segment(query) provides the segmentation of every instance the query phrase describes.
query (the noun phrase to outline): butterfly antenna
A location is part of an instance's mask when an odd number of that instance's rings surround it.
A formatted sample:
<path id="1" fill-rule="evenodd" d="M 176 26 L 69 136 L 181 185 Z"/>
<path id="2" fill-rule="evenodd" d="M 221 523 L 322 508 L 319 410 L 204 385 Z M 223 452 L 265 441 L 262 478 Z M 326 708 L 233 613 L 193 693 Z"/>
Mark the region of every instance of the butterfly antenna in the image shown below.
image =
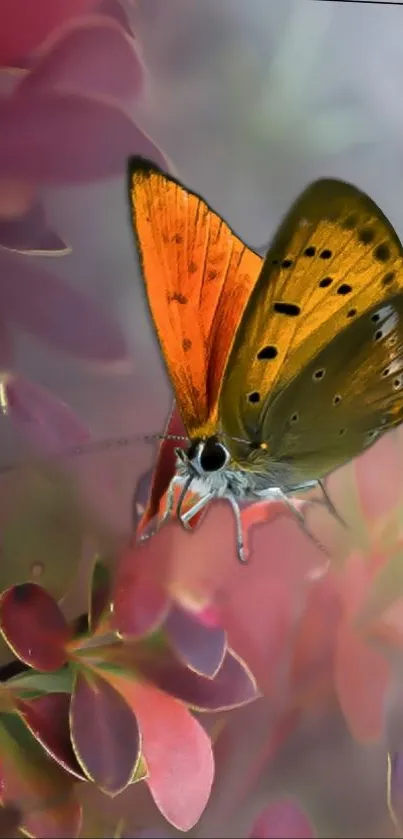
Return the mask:
<path id="1" fill-rule="evenodd" d="M 37 454 L 30 457 L 20 463 L 6 464 L 0 467 L 0 474 L 7 473 L 27 464 L 27 461 L 34 461 L 57 462 L 58 460 L 76 457 L 83 455 L 101 452 L 109 450 L 125 448 L 136 442 L 145 442 L 157 440 L 189 441 L 188 437 L 180 435 L 175 435 L 154 434 L 150 435 L 131 435 L 123 437 L 90 442 L 84 444 L 80 446 L 75 446 L 58 451 L 52 454 L 45 455 Z"/>

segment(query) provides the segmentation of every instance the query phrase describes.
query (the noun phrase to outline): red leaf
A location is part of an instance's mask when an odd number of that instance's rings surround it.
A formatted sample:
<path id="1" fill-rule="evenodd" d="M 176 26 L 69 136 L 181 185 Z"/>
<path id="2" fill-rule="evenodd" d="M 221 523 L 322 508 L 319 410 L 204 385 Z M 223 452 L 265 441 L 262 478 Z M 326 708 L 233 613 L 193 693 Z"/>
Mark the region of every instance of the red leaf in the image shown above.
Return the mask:
<path id="1" fill-rule="evenodd" d="M 0 839 L 13 839 L 15 837 L 20 835 L 18 829 L 22 821 L 22 814 L 20 809 L 12 803 L 5 803 L 0 809 Z"/>
<path id="2" fill-rule="evenodd" d="M 390 665 L 382 655 L 354 630 L 346 619 L 340 626 L 338 631 L 335 664 L 335 680 L 339 701 L 352 735 L 359 741 L 367 743 L 380 740 L 383 730 L 386 694 L 391 674 Z"/>
<path id="3" fill-rule="evenodd" d="M 274 802 L 267 806 L 261 813 L 254 823 L 249 839 L 312 839 L 315 835 L 312 826 L 308 817 L 295 801 L 289 800 L 283 800 Z"/>
<path id="4" fill-rule="evenodd" d="M 41 0 L 40 6 L 31 3 L 31 0 L 2 0 L 0 7 L 0 65 L 16 63 L 23 58 L 44 40 L 49 33 L 65 21 L 89 10 L 97 4 L 98 0 L 60 0 L 56 3 L 52 0 Z"/>
<path id="5" fill-rule="evenodd" d="M 202 623 L 194 615 L 176 606 L 173 606 L 164 624 L 164 632 L 184 662 L 197 672 L 210 677 L 214 677 L 222 664 L 226 651 L 226 638 L 225 633 L 220 627 L 209 627 Z"/>
<path id="6" fill-rule="evenodd" d="M 17 716 L 2 716 L 0 724 L 0 786 L 2 802 L 12 801 L 23 812 L 23 828 L 29 835 L 49 839 L 73 839 L 78 835 L 81 824 L 81 807 L 74 794 L 73 781 L 55 762 L 51 761 Z"/>
<path id="7" fill-rule="evenodd" d="M 70 693 L 52 693 L 27 700 L 15 700 L 16 707 L 31 732 L 49 754 L 65 769 L 79 779 L 86 779 L 80 768 L 73 750 L 70 736 L 69 721 Z"/>
<path id="8" fill-rule="evenodd" d="M 105 792 L 110 795 L 115 795 L 122 791 L 130 783 L 140 755 L 140 735 L 135 715 L 125 700 L 108 682 L 96 675 L 79 672 L 71 700 L 71 734 L 73 743 L 79 762 L 89 777 Z"/>
<path id="9" fill-rule="evenodd" d="M 33 95 L 46 91 L 72 92 L 88 95 L 104 95 L 114 97 L 118 99 L 138 96 L 142 86 L 143 69 L 135 50 L 133 38 L 129 37 L 120 24 L 104 15 L 94 14 L 73 19 L 63 26 L 41 51 L 31 71 L 23 77 L 18 87 L 18 94 Z"/>
<path id="10" fill-rule="evenodd" d="M 27 664 L 39 670 L 46 671 L 58 670 L 66 661 L 65 647 L 71 636 L 70 629 L 56 602 L 44 589 L 34 583 L 25 583 L 18 586 L 14 586 L 3 592 L 0 598 L 0 629 L 9 645 L 18 657 Z"/>
<path id="11" fill-rule="evenodd" d="M 208 801 L 214 774 L 214 764 L 211 744 L 208 736 L 200 724 L 183 705 L 167 695 L 143 683 L 135 682 L 115 672 L 109 671 L 104 675 L 126 700 L 136 713 L 142 736 L 142 751 L 148 768 L 149 776 L 147 782 L 156 804 L 167 820 L 183 831 L 190 830 L 200 817 Z"/>
<path id="12" fill-rule="evenodd" d="M 86 183 L 103 178 L 124 174 L 127 162 L 131 155 L 138 154 L 152 159 L 166 170 L 168 164 L 161 151 L 136 125 L 123 108 L 105 99 L 89 98 L 79 94 L 45 93 L 28 97 L 16 93 L 13 97 L 0 99 L 0 120 L 2 128 L 0 136 L 0 176 L 31 178 L 49 184 Z"/>

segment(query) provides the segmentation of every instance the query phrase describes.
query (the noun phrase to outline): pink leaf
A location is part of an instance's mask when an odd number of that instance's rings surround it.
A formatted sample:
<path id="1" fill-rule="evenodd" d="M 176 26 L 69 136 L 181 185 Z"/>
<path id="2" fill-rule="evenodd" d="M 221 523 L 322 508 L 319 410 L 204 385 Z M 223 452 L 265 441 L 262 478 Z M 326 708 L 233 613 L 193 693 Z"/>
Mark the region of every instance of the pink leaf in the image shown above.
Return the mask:
<path id="1" fill-rule="evenodd" d="M 59 235 L 48 226 L 42 205 L 38 201 L 29 207 L 24 214 L 7 218 L 0 218 L 0 246 L 15 251 L 36 254 L 51 254 L 58 255 L 69 252 L 69 248 Z"/>
<path id="2" fill-rule="evenodd" d="M 0 7 L 0 64 L 14 63 L 23 58 L 42 42 L 49 33 L 65 21 L 89 10 L 97 4 L 98 0 L 56 0 L 41 0 L 40 6 L 30 0 L 2 0 Z"/>
<path id="3" fill-rule="evenodd" d="M 308 817 L 295 801 L 289 800 L 282 800 L 271 803 L 264 809 L 254 823 L 249 839 L 312 839 L 315 835 L 313 828 Z"/>
<path id="4" fill-rule="evenodd" d="M 127 161 L 131 155 L 138 154 L 150 158 L 167 170 L 167 161 L 159 149 L 136 125 L 123 109 L 107 100 L 91 98 L 78 94 L 44 93 L 28 97 L 16 93 L 13 97 L 0 99 L 0 120 L 2 128 L 0 136 L 0 177 L 34 178 L 48 184 L 56 184 L 88 182 L 125 173 Z"/>
<path id="5" fill-rule="evenodd" d="M 31 72 L 24 76 L 18 88 L 18 94 L 31 95 L 52 91 L 78 93 L 90 96 L 105 95 L 119 99 L 138 96 L 141 90 L 143 72 L 141 64 L 134 47 L 134 42 L 119 24 L 106 16 L 92 15 L 74 19 L 58 30 L 56 34 L 43 48 Z"/>
<path id="6" fill-rule="evenodd" d="M 110 670 L 105 676 L 108 680 L 124 697 L 135 711 L 143 738 L 143 753 L 149 773 L 147 782 L 156 804 L 167 820 L 183 831 L 190 830 L 200 817 L 208 801 L 214 774 L 214 763 L 210 739 L 200 724 L 180 702 L 144 683 L 134 682 Z"/>
<path id="7" fill-rule="evenodd" d="M 38 386 L 21 377 L 9 375 L 5 381 L 4 389 L 7 403 L 7 413 L 11 419 L 20 429 L 30 442 L 37 446 L 45 453 L 59 452 L 64 448 L 80 446 L 89 440 L 89 433 L 66 404 Z"/>
<path id="8" fill-rule="evenodd" d="M 105 313 L 91 299 L 56 276 L 47 272 L 34 261 L 22 258 L 3 250 L 0 254 L 1 275 L 0 282 L 0 307 L 3 317 L 8 322 L 13 322 L 25 330 L 65 352 L 96 361 L 113 362 L 124 358 L 127 352 L 126 343 L 120 328 L 110 315 Z"/>
<path id="9" fill-rule="evenodd" d="M 162 622 L 168 611 L 170 603 L 166 592 L 162 584 L 154 577 L 150 576 L 137 566 L 136 559 L 137 553 L 136 549 L 129 549 L 122 554 L 118 568 L 113 598 L 114 607 L 112 621 L 113 627 L 122 635 L 128 637 L 142 636 L 156 629 Z"/>
<path id="10" fill-rule="evenodd" d="M 339 701 L 352 735 L 360 742 L 376 742 L 382 736 L 384 719 L 386 694 L 390 678 L 390 666 L 384 657 L 362 637 L 357 633 L 346 619 L 340 626 L 338 631 L 335 664 L 335 680 Z"/>

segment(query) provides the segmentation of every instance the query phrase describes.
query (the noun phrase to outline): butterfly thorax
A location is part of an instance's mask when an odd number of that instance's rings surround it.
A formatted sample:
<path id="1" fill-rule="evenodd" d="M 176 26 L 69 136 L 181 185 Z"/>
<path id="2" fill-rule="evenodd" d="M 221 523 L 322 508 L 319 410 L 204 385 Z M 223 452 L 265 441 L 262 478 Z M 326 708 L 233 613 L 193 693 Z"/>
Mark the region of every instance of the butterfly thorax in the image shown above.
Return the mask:
<path id="1" fill-rule="evenodd" d="M 248 468 L 244 467 L 234 459 L 231 452 L 218 436 L 211 436 L 205 439 L 194 439 L 187 450 L 177 449 L 176 475 L 189 485 L 191 491 L 203 495 L 209 495 L 217 497 L 222 497 L 230 495 L 241 500 L 256 498 L 273 489 L 286 491 L 298 482 L 290 480 L 289 467 L 285 464 L 277 464 L 271 460 L 271 469 L 268 463 L 270 459 L 266 457 L 265 467 L 260 470 L 258 465 L 259 461 L 249 457 Z"/>

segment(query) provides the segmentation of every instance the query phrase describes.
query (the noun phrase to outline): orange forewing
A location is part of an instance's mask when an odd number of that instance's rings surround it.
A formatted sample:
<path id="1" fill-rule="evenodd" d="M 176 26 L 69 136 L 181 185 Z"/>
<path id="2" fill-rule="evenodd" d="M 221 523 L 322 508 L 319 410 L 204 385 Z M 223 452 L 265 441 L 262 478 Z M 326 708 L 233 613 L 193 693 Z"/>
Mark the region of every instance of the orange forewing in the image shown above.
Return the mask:
<path id="1" fill-rule="evenodd" d="M 261 268 L 262 258 L 248 249 L 219 216 L 212 211 L 204 201 L 147 161 L 137 157 L 130 162 L 130 197 L 132 217 L 149 305 L 165 361 L 173 386 L 180 414 L 190 437 L 207 436 L 216 430 L 218 396 L 228 357 L 238 325 Z"/>

